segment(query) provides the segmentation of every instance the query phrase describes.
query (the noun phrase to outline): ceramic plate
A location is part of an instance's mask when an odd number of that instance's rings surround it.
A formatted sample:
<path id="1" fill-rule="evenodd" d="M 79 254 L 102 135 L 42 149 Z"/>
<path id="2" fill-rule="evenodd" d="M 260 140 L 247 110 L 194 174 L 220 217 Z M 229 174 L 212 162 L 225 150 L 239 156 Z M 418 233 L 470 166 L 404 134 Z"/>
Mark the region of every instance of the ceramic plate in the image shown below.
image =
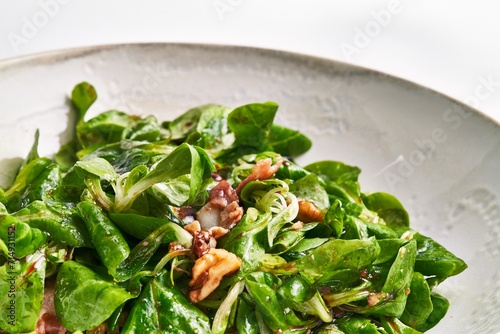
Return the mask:
<path id="1" fill-rule="evenodd" d="M 53 154 L 70 137 L 67 128 L 75 119 L 69 112 L 67 96 L 76 83 L 87 80 L 96 87 L 99 97 L 90 114 L 116 107 L 139 115 L 154 114 L 164 119 L 171 118 L 192 107 L 207 103 L 216 103 L 236 106 L 246 103 L 271 100 L 279 103 L 278 123 L 301 130 L 312 139 L 314 147 L 298 161 L 304 163 L 320 159 L 333 159 L 359 166 L 362 170 L 360 181 L 364 192 L 385 191 L 396 195 L 408 209 L 414 227 L 433 237 L 468 263 L 469 267 L 465 272 L 446 281 L 437 289 L 452 302 L 447 316 L 431 333 L 496 333 L 500 331 L 500 186 L 500 127 L 470 108 L 435 92 L 403 80 L 351 65 L 300 55 L 259 49 L 219 46 L 168 44 L 106 46 L 64 51 L 5 61 L 0 64 L 0 185 L 5 186 L 12 180 L 15 170 L 31 146 L 36 128 L 40 129 L 40 154 Z"/>

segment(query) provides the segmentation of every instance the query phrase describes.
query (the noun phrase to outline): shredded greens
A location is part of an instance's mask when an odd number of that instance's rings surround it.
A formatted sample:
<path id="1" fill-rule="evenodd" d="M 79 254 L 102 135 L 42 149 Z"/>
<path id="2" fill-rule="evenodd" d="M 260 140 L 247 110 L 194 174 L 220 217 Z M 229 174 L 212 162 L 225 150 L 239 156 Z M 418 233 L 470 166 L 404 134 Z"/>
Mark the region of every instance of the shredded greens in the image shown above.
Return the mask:
<path id="1" fill-rule="evenodd" d="M 217 105 L 206 105 L 189 110 L 175 119 L 163 122 L 152 116 L 142 118 L 112 109 L 87 120 L 86 113 L 97 98 L 94 88 L 84 81 L 74 88 L 71 99 L 77 117 L 74 139 L 63 146 L 53 158 L 38 156 L 38 130 L 33 146 L 10 187 L 0 191 L 0 329 L 9 333 L 31 333 L 51 316 L 53 325 L 77 333 L 417 333 L 434 327 L 446 314 L 449 302 L 433 289 L 444 280 L 465 270 L 467 265 L 435 241 L 410 227 L 408 214 L 398 199 L 387 193 L 362 193 L 358 182 L 359 168 L 335 161 L 319 161 L 304 167 L 295 163 L 293 159 L 309 150 L 312 142 L 300 132 L 273 124 L 278 106 L 272 102 L 248 104 L 234 109 Z M 53 305 L 42 305 L 44 294 L 49 303 L 53 295 Z"/>

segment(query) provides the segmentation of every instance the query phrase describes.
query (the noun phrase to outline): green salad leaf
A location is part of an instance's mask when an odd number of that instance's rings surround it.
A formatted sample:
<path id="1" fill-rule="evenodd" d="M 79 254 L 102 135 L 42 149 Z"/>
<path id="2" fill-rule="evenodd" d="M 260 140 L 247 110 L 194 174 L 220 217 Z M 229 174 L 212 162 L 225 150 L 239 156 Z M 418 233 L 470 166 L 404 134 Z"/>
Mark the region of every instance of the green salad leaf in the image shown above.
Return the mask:
<path id="1" fill-rule="evenodd" d="M 3 312 L 0 313 L 0 328 L 10 333 L 23 333 L 31 331 L 36 327 L 41 309 L 44 296 L 44 288 L 46 259 L 43 250 L 37 250 L 22 260 L 18 261 L 11 259 L 6 263 L 0 267 L 0 293 L 4 296 L 0 302 L 0 306 Z"/>
<path id="2" fill-rule="evenodd" d="M 39 156 L 38 149 L 41 129 L 35 133 L 34 143 L 10 186 L 0 191 L 0 292 L 4 297 L 0 303 L 0 332 L 30 333 L 50 322 L 58 332 L 90 333 L 308 333 L 421 333 L 435 327 L 448 311 L 449 301 L 434 290 L 440 283 L 466 270 L 467 264 L 435 240 L 413 229 L 411 219 L 402 202 L 393 195 L 381 192 L 364 193 L 359 182 L 360 168 L 339 161 L 323 160 L 301 167 L 295 159 L 309 150 L 312 144 L 306 134 L 274 123 L 279 106 L 274 102 L 254 103 L 234 107 L 208 104 L 190 109 L 168 121 L 149 115 L 134 115 L 118 110 L 107 110 L 92 118 L 88 112 L 98 97 L 96 91 L 90 83 L 82 82 L 73 89 L 70 97 L 75 119 L 73 139 L 63 145 L 53 158 Z"/>

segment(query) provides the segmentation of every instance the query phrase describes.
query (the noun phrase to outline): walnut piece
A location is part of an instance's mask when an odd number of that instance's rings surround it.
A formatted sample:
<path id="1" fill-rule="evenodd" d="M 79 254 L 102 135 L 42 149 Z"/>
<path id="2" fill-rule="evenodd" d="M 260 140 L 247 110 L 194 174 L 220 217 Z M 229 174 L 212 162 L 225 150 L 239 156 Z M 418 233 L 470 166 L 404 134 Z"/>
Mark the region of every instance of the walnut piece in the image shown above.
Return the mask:
<path id="1" fill-rule="evenodd" d="M 196 220 L 184 226 L 183 228 L 192 235 L 194 236 L 194 233 L 198 231 L 201 231 L 201 227 L 199 221 Z"/>
<path id="2" fill-rule="evenodd" d="M 208 252 L 196 260 L 192 270 L 192 278 L 188 285 L 193 289 L 189 294 L 189 296 L 192 302 L 196 303 L 204 299 L 212 293 L 219 285 L 222 278 L 227 275 L 233 273 L 239 269 L 242 263 L 242 260 L 232 253 L 231 253 L 224 249 L 211 248 Z"/>
<path id="3" fill-rule="evenodd" d="M 223 236 L 229 232 L 229 230 L 218 226 L 214 226 L 208 229 L 208 231 L 204 230 L 201 230 L 201 224 L 196 220 L 184 226 L 184 229 L 190 233 L 193 237 L 193 245 L 192 247 L 193 251 L 197 257 L 201 257 L 208 252 L 210 248 L 215 248 L 217 243 L 216 240 Z"/>
<path id="4" fill-rule="evenodd" d="M 234 202 L 229 203 L 222 211 L 220 214 L 221 221 L 220 222 L 220 226 L 225 228 L 228 229 L 232 229 L 241 219 L 243 217 L 244 211 L 242 207 L 240 207 L 237 201 L 232 201 Z"/>
<path id="5" fill-rule="evenodd" d="M 222 227 L 216 226 L 211 228 L 208 231 L 211 237 L 212 237 L 216 240 L 227 234 L 230 231 L 227 229 Z"/>
<path id="6" fill-rule="evenodd" d="M 221 180 L 210 192 L 209 199 L 207 203 L 197 212 L 196 217 L 204 231 L 216 226 L 220 226 L 229 229 L 233 228 L 241 219 L 244 213 L 243 208 L 239 206 L 239 198 L 236 192 L 226 180 Z"/>

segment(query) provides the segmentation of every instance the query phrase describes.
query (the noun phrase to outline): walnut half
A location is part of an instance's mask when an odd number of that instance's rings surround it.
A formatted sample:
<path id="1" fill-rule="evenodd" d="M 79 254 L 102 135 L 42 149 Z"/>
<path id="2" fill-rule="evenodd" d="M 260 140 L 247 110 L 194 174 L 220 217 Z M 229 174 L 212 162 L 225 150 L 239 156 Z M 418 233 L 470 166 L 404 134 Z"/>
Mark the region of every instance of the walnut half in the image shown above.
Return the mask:
<path id="1" fill-rule="evenodd" d="M 224 249 L 211 248 L 208 253 L 205 254 L 196 260 L 192 270 L 192 278 L 188 285 L 193 289 L 190 293 L 189 296 L 192 302 L 196 303 L 204 299 L 214 291 L 219 286 L 221 279 L 225 276 L 238 270 L 243 261 L 234 254 L 229 252 Z"/>

